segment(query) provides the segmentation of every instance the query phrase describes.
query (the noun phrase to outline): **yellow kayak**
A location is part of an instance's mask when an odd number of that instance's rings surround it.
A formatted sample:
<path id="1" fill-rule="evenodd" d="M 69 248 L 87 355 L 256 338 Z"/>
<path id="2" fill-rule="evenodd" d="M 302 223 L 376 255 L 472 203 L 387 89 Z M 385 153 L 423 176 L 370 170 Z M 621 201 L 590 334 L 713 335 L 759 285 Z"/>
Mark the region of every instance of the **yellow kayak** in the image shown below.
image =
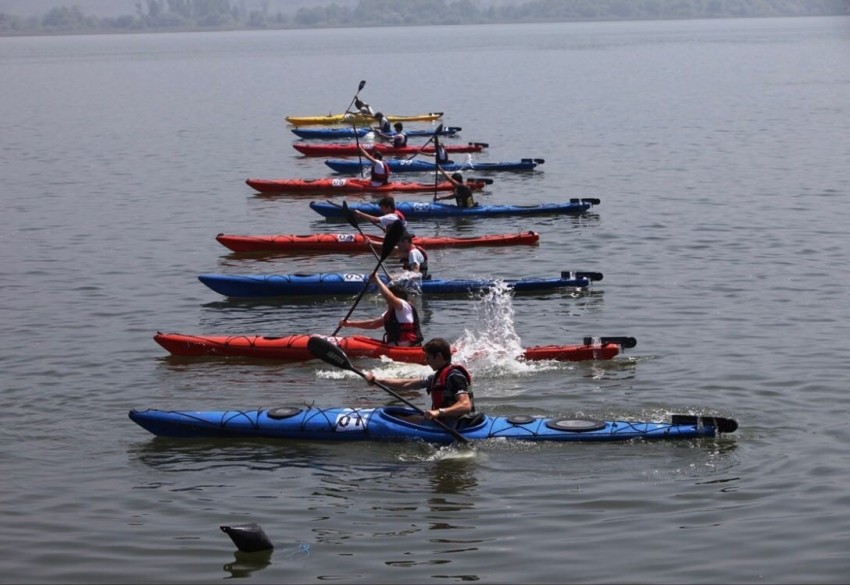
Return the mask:
<path id="1" fill-rule="evenodd" d="M 294 126 L 319 125 L 354 124 L 369 125 L 376 122 L 374 118 L 360 113 L 349 113 L 345 114 L 333 114 L 318 116 L 287 116 L 285 120 Z M 438 120 L 443 116 L 443 112 L 429 112 L 431 113 L 410 116 L 390 115 L 386 115 L 390 122 L 432 122 Z"/>

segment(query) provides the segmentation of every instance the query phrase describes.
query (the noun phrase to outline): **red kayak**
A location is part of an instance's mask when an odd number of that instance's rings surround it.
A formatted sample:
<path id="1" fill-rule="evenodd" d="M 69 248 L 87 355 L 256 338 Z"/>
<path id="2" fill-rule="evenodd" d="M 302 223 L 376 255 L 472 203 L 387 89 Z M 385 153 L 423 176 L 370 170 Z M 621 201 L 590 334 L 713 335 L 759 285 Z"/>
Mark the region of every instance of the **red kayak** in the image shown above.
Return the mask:
<path id="1" fill-rule="evenodd" d="M 357 143 L 339 143 L 325 144 L 301 142 L 295 142 L 292 147 L 307 157 L 328 157 L 332 158 L 339 157 L 358 156 L 359 152 Z M 432 146 L 413 146 L 395 147 L 390 144 L 382 143 L 361 144 L 365 150 L 371 153 L 377 151 L 386 156 L 400 156 L 416 154 L 420 152 L 433 154 L 436 149 Z M 470 142 L 465 145 L 455 144 L 448 144 L 444 145 L 446 153 L 478 153 L 489 146 L 487 143 Z"/>
<path id="2" fill-rule="evenodd" d="M 372 186 L 370 179 L 350 178 L 292 179 L 262 179 L 248 178 L 245 183 L 260 193 L 349 193 L 368 192 L 372 193 L 391 192 L 421 192 L 452 191 L 453 185 L 449 181 L 419 183 L 415 182 L 392 182 L 378 187 Z M 474 190 L 481 190 L 488 184 L 492 184 L 492 179 L 476 179 L 467 179 L 466 184 Z"/>
<path id="3" fill-rule="evenodd" d="M 301 235 L 236 235 L 219 233 L 216 238 L 221 244 L 235 252 L 288 251 L 369 252 L 370 244 L 378 250 L 383 244 L 383 236 L 336 233 Z M 539 234 L 531 230 L 512 234 L 497 234 L 477 236 L 453 237 L 415 237 L 416 244 L 428 249 L 450 247 L 536 245 L 539 241 Z"/>
<path id="4" fill-rule="evenodd" d="M 292 361 L 303 361 L 315 359 L 306 346 L 311 335 L 294 335 L 278 337 L 269 337 L 249 335 L 235 336 L 200 336 L 157 332 L 153 339 L 174 356 L 209 356 L 240 357 Z M 634 347 L 636 341 L 628 336 L 596 339 L 585 338 L 582 345 L 557 345 L 537 346 L 525 348 L 522 355 L 516 358 L 532 361 L 545 360 L 570 361 L 607 360 L 617 356 L 623 347 Z M 361 336 L 327 338 L 338 345 L 350 358 L 379 358 L 385 356 L 397 362 L 426 364 L 422 347 L 400 347 L 387 345 L 378 340 Z"/>

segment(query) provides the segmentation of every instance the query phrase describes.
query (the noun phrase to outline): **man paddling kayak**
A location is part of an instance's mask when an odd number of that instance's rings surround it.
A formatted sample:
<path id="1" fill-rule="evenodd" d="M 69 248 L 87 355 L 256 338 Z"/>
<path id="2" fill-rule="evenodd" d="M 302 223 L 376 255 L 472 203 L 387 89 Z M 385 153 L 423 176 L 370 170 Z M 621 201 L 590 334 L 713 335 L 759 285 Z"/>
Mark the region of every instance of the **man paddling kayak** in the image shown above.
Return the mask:
<path id="1" fill-rule="evenodd" d="M 406 233 L 407 230 L 407 222 L 404 214 L 396 209 L 395 200 L 393 196 L 385 196 L 380 199 L 378 204 L 380 215 L 376 216 L 365 213 L 356 209 L 352 210 L 356 217 L 374 224 L 385 231 L 396 221 L 401 221 Z"/>
<path id="2" fill-rule="evenodd" d="M 450 175 L 438 164 L 437 169 L 442 173 L 453 186 L 453 191 L 450 195 L 438 196 L 435 193 L 434 201 L 444 200 L 454 198 L 457 206 L 463 208 L 471 208 L 476 206 L 473 195 L 472 190 L 468 185 L 464 183 L 462 173 L 456 172 Z"/>
<path id="3" fill-rule="evenodd" d="M 424 249 L 414 244 L 414 236 L 406 232 L 402 237 L 397 246 L 401 256 L 402 269 L 421 275 L 423 279 L 428 278 L 428 256 Z"/>
<path id="4" fill-rule="evenodd" d="M 399 378 L 379 379 L 372 373 L 365 375 L 366 380 L 371 384 L 382 384 L 397 390 L 425 389 L 431 397 L 431 408 L 423 413 L 425 420 L 438 419 L 452 428 L 456 428 L 459 421 L 475 412 L 473 394 L 471 386 L 472 378 L 468 371 L 462 366 L 451 363 L 452 353 L 450 344 L 444 338 L 432 338 L 423 347 L 427 364 L 434 370 L 434 374 L 421 378 Z M 423 417 L 418 415 L 407 417 L 412 422 L 418 425 Z"/>

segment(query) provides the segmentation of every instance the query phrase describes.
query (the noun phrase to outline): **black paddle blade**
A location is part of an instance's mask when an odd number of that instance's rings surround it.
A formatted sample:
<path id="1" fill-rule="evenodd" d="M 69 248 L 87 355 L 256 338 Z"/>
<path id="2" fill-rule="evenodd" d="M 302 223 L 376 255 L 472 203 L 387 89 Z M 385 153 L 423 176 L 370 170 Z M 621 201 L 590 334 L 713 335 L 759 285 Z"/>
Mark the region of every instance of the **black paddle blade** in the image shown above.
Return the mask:
<path id="1" fill-rule="evenodd" d="M 601 281 L 603 278 L 603 274 L 599 272 L 581 271 L 569 272 L 571 271 L 562 271 L 561 276 L 562 279 L 577 278 L 586 278 L 592 281 Z"/>
<path id="2" fill-rule="evenodd" d="M 634 337 L 617 336 L 615 337 L 601 337 L 600 340 L 601 344 L 612 343 L 620 345 L 624 348 L 633 348 L 636 346 L 637 342 Z"/>
<path id="3" fill-rule="evenodd" d="M 366 84 L 366 80 L 361 80 L 358 87 L 358 94 L 364 88 Z"/>
<path id="4" fill-rule="evenodd" d="M 401 239 L 404 234 L 405 230 L 402 220 L 394 221 L 386 232 L 382 246 L 382 252 L 380 260 L 382 262 L 387 259 Z"/>
<path id="5" fill-rule="evenodd" d="M 331 342 L 326 338 L 314 335 L 308 339 L 307 348 L 313 356 L 327 363 L 346 370 L 355 371 L 347 355 L 338 346 Z"/>
<path id="6" fill-rule="evenodd" d="M 738 423 L 734 419 L 719 417 L 691 415 L 672 415 L 671 422 L 674 425 L 703 426 L 711 426 L 716 428 L 719 433 L 731 433 L 738 429 Z"/>
<path id="7" fill-rule="evenodd" d="M 351 210 L 348 205 L 346 201 L 343 201 L 342 207 L 344 215 L 348 221 L 353 227 L 358 228 L 358 222 L 355 214 Z"/>
<path id="8" fill-rule="evenodd" d="M 618 336 L 604 336 L 599 338 L 600 344 L 604 345 L 609 344 L 617 344 L 624 348 L 633 348 L 636 346 L 637 342 L 634 337 Z M 583 339 L 584 345 L 592 345 L 594 337 L 588 336 Z"/>

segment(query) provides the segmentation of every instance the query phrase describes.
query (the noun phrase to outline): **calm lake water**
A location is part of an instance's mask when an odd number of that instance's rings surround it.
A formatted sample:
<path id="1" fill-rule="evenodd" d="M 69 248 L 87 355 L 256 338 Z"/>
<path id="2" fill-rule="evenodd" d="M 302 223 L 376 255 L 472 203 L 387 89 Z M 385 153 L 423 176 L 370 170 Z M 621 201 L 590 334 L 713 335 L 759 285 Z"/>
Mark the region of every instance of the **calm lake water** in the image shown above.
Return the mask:
<path id="1" fill-rule="evenodd" d="M 850 574 L 850 450 L 847 341 L 850 337 L 850 238 L 850 18 L 780 19 L 20 38 L 0 38 L 0 198 L 0 285 L 5 341 L 0 361 L 3 400 L 0 581 L 8 583 L 208 582 L 235 577 L 261 582 L 422 583 L 843 583 Z M 362 98 L 388 113 L 446 112 L 443 122 L 464 128 L 456 141 L 485 141 L 492 146 L 478 160 L 546 159 L 536 173 L 498 174 L 481 202 L 532 203 L 592 195 L 602 203 L 586 216 L 418 223 L 418 234 L 486 234 L 532 229 L 542 234 L 539 247 L 431 251 L 431 271 L 442 276 L 548 277 L 576 268 L 605 274 L 588 293 L 423 301 L 425 333 L 489 351 L 465 362 L 475 374 L 477 406 L 489 412 L 662 419 L 676 411 L 736 417 L 740 430 L 719 440 L 643 444 L 567 445 L 484 444 L 471 453 L 414 444 L 376 445 L 155 440 L 126 417 L 132 407 L 201 409 L 386 404 L 392 397 L 322 363 L 290 364 L 170 358 L 151 338 L 155 332 L 271 334 L 332 332 L 352 300 L 238 302 L 220 297 L 196 280 L 199 273 L 371 271 L 371 255 L 234 256 L 214 240 L 215 234 L 346 231 L 311 212 L 306 196 L 259 197 L 243 183 L 247 177 L 328 177 L 323 161 L 298 156 L 283 116 L 341 112 L 365 78 Z M 632 335 L 639 344 L 609 363 L 527 365 L 500 357 L 507 344 L 577 343 L 585 335 Z M 258 522 L 277 546 L 271 556 L 243 559 L 219 525 Z M 388 375 L 419 375 L 423 368 L 377 361 L 361 365 Z M 382 303 L 366 297 L 355 313 L 362 318 L 379 314 Z"/>

